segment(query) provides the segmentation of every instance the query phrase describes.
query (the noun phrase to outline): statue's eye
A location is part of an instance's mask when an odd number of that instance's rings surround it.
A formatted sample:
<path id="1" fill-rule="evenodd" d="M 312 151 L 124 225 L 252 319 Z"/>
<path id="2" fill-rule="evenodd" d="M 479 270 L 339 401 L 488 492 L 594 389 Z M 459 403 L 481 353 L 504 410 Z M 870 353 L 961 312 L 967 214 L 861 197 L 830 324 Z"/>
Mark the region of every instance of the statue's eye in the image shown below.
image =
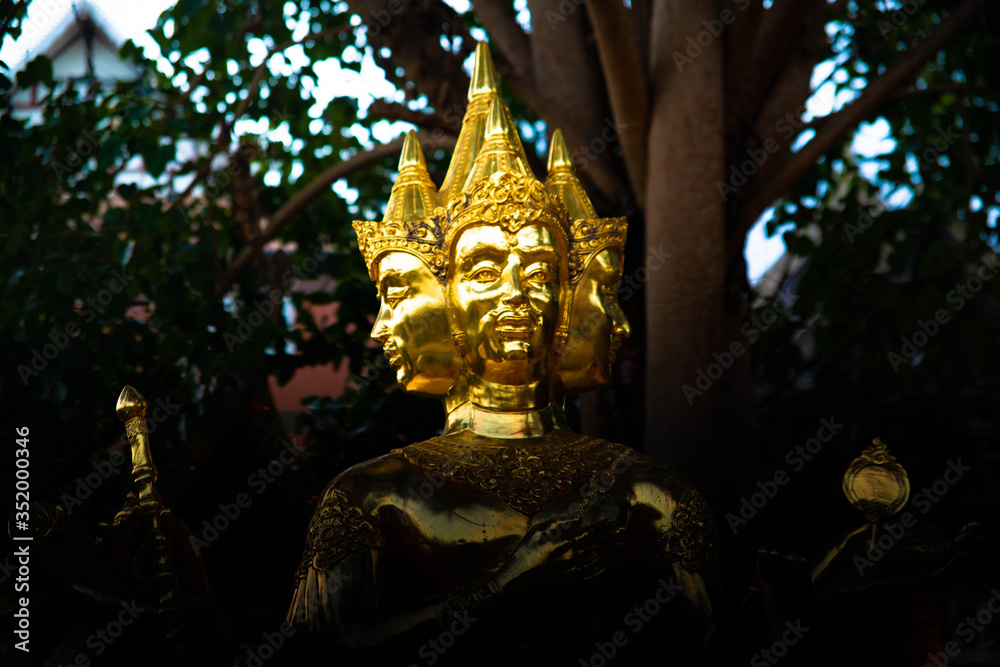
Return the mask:
<path id="1" fill-rule="evenodd" d="M 555 280 L 554 274 L 548 269 L 541 267 L 534 267 L 529 270 L 526 276 L 527 280 L 533 283 L 542 284 Z"/>
<path id="2" fill-rule="evenodd" d="M 617 295 L 618 289 L 617 285 L 606 284 L 606 285 L 601 286 L 600 290 L 603 295 L 610 297 L 616 297 Z"/>
<path id="3" fill-rule="evenodd" d="M 474 281 L 479 283 L 486 284 L 494 282 L 500 278 L 500 272 L 491 267 L 481 267 L 472 272 L 469 278 Z"/>
<path id="4" fill-rule="evenodd" d="M 409 292 L 409 288 L 405 287 L 392 287 L 387 289 L 384 299 L 389 306 L 393 307 L 408 296 Z"/>

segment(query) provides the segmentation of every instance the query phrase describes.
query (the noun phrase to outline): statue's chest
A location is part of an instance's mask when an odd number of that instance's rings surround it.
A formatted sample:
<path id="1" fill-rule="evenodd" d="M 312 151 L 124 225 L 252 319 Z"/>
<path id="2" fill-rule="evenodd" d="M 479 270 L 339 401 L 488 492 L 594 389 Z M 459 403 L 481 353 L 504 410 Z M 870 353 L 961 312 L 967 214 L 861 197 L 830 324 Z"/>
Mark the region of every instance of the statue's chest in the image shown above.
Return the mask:
<path id="1" fill-rule="evenodd" d="M 480 519 L 488 519 L 483 513 L 512 511 L 528 519 L 556 503 L 567 500 L 579 505 L 578 511 L 583 511 L 613 485 L 618 475 L 627 469 L 635 452 L 628 447 L 582 436 L 577 436 L 559 443 L 524 446 L 476 446 L 457 444 L 439 437 L 401 450 L 408 461 L 423 471 L 424 481 L 416 488 L 417 495 L 428 500 L 439 493 L 450 497 L 447 507 L 462 515 L 464 497 Z"/>
<path id="2" fill-rule="evenodd" d="M 404 495 L 397 497 L 392 504 L 408 563 L 439 581 L 460 582 L 477 578 L 504 565 L 531 527 L 551 519 L 577 519 L 586 516 L 588 521 L 615 517 L 620 508 L 610 492 L 619 476 L 627 467 L 634 450 L 623 446 L 579 436 L 563 444 L 538 446 L 486 447 L 459 446 L 436 439 L 405 448 L 402 452 L 417 471 Z"/>

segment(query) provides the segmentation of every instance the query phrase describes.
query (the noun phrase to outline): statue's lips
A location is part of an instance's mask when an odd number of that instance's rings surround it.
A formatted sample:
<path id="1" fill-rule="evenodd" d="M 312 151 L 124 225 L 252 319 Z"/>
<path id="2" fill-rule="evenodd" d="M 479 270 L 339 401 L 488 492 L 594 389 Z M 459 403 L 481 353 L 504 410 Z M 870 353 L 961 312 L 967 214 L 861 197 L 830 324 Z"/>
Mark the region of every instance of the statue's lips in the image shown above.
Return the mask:
<path id="1" fill-rule="evenodd" d="M 384 354 L 388 360 L 390 365 L 394 370 L 398 370 L 402 364 L 401 355 L 395 342 L 389 340 L 383 346 L 383 350 Z"/>
<path id="2" fill-rule="evenodd" d="M 528 314 L 520 314 L 506 313 L 499 316 L 496 321 L 495 330 L 499 335 L 505 338 L 511 339 L 528 340 L 538 324 L 536 318 Z"/>

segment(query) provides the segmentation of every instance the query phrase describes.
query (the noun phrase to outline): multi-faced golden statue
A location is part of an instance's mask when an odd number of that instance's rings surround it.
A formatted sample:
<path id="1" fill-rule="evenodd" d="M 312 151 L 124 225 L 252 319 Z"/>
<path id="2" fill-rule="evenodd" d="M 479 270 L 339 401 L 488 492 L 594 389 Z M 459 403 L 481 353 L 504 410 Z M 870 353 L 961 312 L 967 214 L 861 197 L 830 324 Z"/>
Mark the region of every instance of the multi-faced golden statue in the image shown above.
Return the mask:
<path id="1" fill-rule="evenodd" d="M 347 469 L 329 484 L 311 522 L 288 619 L 338 648 L 382 652 L 418 665 L 476 657 L 479 664 L 515 659 L 579 665 L 607 641 L 621 657 L 643 644 L 660 648 L 664 659 L 682 657 L 684 647 L 699 649 L 713 628 L 707 590 L 714 559 L 714 524 L 703 500 L 666 465 L 622 445 L 572 433 L 562 420 L 561 396 L 590 390 L 607 382 L 615 353 L 630 328 L 616 300 L 626 231 L 624 218 L 598 218 L 576 175 L 560 132 L 553 137 L 546 183 L 535 179 L 498 88 L 488 50 L 479 44 L 466 115 L 449 171 L 439 193 L 430 178 L 414 133 L 408 134 L 384 220 L 355 222 L 360 245 L 382 305 L 371 336 L 382 344 L 404 390 L 444 398 L 449 418 L 442 435 Z M 662 630 L 638 634 L 641 628 L 657 623 Z"/>

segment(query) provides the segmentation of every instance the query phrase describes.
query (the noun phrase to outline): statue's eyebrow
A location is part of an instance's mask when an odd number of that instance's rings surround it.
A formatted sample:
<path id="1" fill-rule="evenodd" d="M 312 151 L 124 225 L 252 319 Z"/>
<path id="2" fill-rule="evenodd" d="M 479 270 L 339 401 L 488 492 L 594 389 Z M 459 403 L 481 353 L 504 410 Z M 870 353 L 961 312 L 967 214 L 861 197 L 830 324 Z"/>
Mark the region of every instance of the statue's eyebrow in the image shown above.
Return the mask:
<path id="1" fill-rule="evenodd" d="M 474 256 L 481 254 L 485 254 L 487 259 L 498 262 L 503 262 L 507 256 L 507 251 L 496 246 L 479 242 L 473 246 L 462 251 L 459 255 L 458 261 L 464 263 Z"/>
<path id="2" fill-rule="evenodd" d="M 378 292 L 380 296 L 384 296 L 386 292 L 386 280 L 392 278 L 397 278 L 403 274 L 397 269 L 388 268 L 380 273 L 378 284 Z"/>
<path id="3" fill-rule="evenodd" d="M 559 256 L 556 250 L 551 245 L 545 244 L 543 245 L 523 247 L 526 262 L 547 262 L 558 265 L 559 261 Z"/>

